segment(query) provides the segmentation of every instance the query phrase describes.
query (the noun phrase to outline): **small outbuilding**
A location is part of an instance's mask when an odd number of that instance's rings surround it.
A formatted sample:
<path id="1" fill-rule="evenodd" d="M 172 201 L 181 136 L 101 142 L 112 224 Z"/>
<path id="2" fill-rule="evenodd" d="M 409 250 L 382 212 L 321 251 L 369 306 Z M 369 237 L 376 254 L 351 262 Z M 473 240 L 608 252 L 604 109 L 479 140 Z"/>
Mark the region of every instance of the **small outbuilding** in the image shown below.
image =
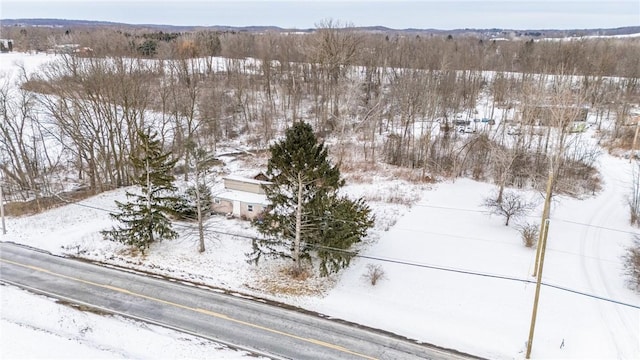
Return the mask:
<path id="1" fill-rule="evenodd" d="M 14 41 L 11 39 L 0 39 L 0 52 L 9 52 L 13 51 L 13 47 Z"/>

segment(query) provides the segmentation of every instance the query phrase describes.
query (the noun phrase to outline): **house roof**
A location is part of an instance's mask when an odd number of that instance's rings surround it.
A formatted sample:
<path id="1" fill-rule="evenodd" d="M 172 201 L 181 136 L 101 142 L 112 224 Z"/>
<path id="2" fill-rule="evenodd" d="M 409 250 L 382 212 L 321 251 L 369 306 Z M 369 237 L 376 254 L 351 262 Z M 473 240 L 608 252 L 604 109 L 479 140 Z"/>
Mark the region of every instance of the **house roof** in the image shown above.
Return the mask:
<path id="1" fill-rule="evenodd" d="M 225 177 L 222 179 L 228 180 L 226 179 L 231 180 L 260 185 L 267 185 L 271 184 L 271 182 L 253 179 L 239 176 L 230 175 Z"/>
<path id="2" fill-rule="evenodd" d="M 257 204 L 266 206 L 270 204 L 267 199 L 266 195 L 234 190 L 225 189 L 220 193 L 215 195 L 214 197 L 224 200 L 233 201 L 238 201 L 249 204 Z"/>

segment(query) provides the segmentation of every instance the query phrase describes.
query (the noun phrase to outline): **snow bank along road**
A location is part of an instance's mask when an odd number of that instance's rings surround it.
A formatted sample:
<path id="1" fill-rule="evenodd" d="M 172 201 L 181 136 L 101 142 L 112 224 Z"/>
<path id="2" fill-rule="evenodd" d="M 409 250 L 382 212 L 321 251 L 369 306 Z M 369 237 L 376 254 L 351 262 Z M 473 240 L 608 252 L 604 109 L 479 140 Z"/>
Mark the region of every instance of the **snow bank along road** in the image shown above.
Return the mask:
<path id="1" fill-rule="evenodd" d="M 10 243 L 0 242 L 0 281 L 16 285 L 62 299 L 151 322 L 205 337 L 262 355 L 278 358 L 305 359 L 468 359 L 472 356 L 415 343 L 360 327 L 252 300 L 135 273 L 108 268 L 68 258 L 64 258 Z"/>

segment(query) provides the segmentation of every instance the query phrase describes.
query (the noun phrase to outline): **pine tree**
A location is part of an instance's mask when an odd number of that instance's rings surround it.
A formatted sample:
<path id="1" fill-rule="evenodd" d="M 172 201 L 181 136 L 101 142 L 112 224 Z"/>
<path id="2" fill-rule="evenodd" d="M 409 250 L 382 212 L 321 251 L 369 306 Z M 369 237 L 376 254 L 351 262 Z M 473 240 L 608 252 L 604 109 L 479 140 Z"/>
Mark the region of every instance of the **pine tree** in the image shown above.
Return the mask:
<path id="1" fill-rule="evenodd" d="M 321 258 L 321 274 L 326 275 L 348 265 L 350 257 L 349 253 L 340 251 L 328 251 L 328 247 L 335 245 L 340 249 L 347 249 L 365 235 L 367 230 L 373 223 L 369 210 L 361 199 L 355 202 L 345 198 L 336 197 L 336 192 L 344 184 L 338 168 L 329 162 L 327 149 L 323 143 L 319 143 L 310 125 L 299 121 L 286 131 L 286 138 L 270 147 L 271 154 L 266 173 L 273 185 L 265 186 L 265 193 L 272 206 L 256 224 L 257 228 L 266 237 L 254 240 L 250 261 L 257 263 L 262 256 L 291 258 L 294 263 L 293 274 L 302 272 L 302 260 L 309 260 L 314 250 Z"/>
<path id="2" fill-rule="evenodd" d="M 134 246 L 143 252 L 156 240 L 177 238 L 177 233 L 171 228 L 171 224 L 165 213 L 171 211 L 171 206 L 177 200 L 173 195 L 176 189 L 173 185 L 174 178 L 172 171 L 177 159 L 171 159 L 171 152 L 163 153 L 160 141 L 156 139 L 157 133 L 152 134 L 139 130 L 137 134 L 140 142 L 139 150 L 133 153 L 130 159 L 136 175 L 134 183 L 140 187 L 140 193 L 136 194 L 128 192 L 126 194 L 127 198 L 132 200 L 126 203 L 116 202 L 119 212 L 110 214 L 112 218 L 118 221 L 121 225 L 114 227 L 110 230 L 101 232 L 106 239 Z"/>
<path id="3" fill-rule="evenodd" d="M 360 242 L 367 234 L 367 230 L 375 224 L 370 209 L 363 199 L 352 200 L 346 197 L 334 196 L 328 199 L 328 206 L 321 208 L 325 212 L 317 217 L 321 220 L 317 235 L 311 240 L 316 245 L 316 252 L 320 260 L 320 275 L 325 276 L 348 266 L 356 253 L 350 250 L 353 244 Z"/>

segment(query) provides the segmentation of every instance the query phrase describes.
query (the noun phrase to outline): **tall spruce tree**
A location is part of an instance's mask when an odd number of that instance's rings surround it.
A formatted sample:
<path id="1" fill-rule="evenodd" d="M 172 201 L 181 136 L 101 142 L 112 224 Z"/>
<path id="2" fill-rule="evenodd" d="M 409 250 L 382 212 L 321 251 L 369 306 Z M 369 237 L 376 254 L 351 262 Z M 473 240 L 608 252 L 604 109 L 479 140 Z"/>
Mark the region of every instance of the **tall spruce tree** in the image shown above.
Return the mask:
<path id="1" fill-rule="evenodd" d="M 309 240 L 315 245 L 315 252 L 320 260 L 319 264 L 320 274 L 324 276 L 349 266 L 351 259 L 355 256 L 355 252 L 351 249 L 352 245 L 359 242 L 366 236 L 368 229 L 374 225 L 374 219 L 368 206 L 362 198 L 355 201 L 343 196 L 334 195 L 327 198 L 326 206 L 317 207 L 315 211 L 319 211 L 316 217 L 320 222 L 315 236 Z"/>
<path id="2" fill-rule="evenodd" d="M 253 252 L 249 254 L 249 261 L 257 263 L 263 256 L 291 258 L 294 263 L 293 274 L 302 273 L 302 260 L 310 260 L 312 251 L 319 255 L 321 275 L 326 275 L 347 266 L 354 253 L 340 250 L 349 249 L 353 243 L 360 241 L 373 224 L 369 209 L 362 200 L 354 201 L 336 195 L 338 189 L 344 185 L 338 168 L 329 162 L 327 149 L 323 143 L 319 143 L 310 125 L 300 121 L 286 131 L 286 138 L 270 147 L 271 154 L 266 173 L 273 185 L 265 186 L 265 193 L 272 206 L 255 225 L 265 237 L 253 240 Z"/>
<path id="3" fill-rule="evenodd" d="M 139 130 L 137 134 L 139 139 L 139 148 L 132 152 L 130 159 L 136 175 L 133 182 L 140 187 L 140 193 L 126 193 L 127 198 L 132 200 L 125 203 L 116 202 L 119 212 L 110 214 L 112 218 L 116 220 L 121 224 L 107 231 L 102 231 L 103 236 L 107 239 L 134 246 L 143 252 L 148 249 L 151 243 L 157 240 L 177 238 L 177 234 L 171 227 L 170 221 L 164 214 L 171 211 L 171 206 L 176 200 L 174 193 L 176 189 L 173 185 L 174 178 L 172 171 L 177 159 L 171 159 L 171 152 L 163 153 L 161 142 L 156 139 L 157 133 L 152 134 L 148 128 L 146 132 Z"/>

